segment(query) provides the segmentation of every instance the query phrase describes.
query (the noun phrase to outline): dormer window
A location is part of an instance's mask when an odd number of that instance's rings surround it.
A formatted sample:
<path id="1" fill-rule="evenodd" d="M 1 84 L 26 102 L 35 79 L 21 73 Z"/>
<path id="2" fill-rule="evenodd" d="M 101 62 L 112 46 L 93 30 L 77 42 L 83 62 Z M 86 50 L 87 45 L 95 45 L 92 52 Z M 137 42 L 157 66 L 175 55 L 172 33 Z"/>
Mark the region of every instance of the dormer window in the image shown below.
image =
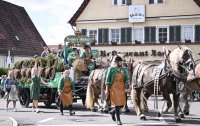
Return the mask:
<path id="1" fill-rule="evenodd" d="M 15 36 L 15 38 L 17 41 L 21 41 L 20 40 L 18 36 Z"/>

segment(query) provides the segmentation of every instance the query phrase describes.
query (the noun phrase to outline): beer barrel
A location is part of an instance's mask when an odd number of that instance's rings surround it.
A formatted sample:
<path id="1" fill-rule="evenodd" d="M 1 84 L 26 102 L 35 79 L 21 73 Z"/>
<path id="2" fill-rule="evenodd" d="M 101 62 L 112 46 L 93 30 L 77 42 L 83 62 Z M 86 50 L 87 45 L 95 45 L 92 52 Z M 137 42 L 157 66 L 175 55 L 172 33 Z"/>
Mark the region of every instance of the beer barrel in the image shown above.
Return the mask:
<path id="1" fill-rule="evenodd" d="M 45 70 L 45 78 L 48 79 L 54 79 L 55 75 L 55 68 L 51 67 L 47 68 Z"/>
<path id="2" fill-rule="evenodd" d="M 45 68 L 43 67 L 39 67 L 38 72 L 41 77 L 45 77 Z"/>
<path id="3" fill-rule="evenodd" d="M 14 69 L 13 72 L 14 72 L 14 76 L 16 79 L 20 79 L 21 78 L 20 69 Z"/>
<path id="4" fill-rule="evenodd" d="M 31 78 L 31 68 L 27 68 L 26 72 L 26 76 L 27 78 Z"/>
<path id="5" fill-rule="evenodd" d="M 27 68 L 22 68 L 20 72 L 21 77 L 24 77 L 22 78 L 26 77 L 26 72 Z"/>

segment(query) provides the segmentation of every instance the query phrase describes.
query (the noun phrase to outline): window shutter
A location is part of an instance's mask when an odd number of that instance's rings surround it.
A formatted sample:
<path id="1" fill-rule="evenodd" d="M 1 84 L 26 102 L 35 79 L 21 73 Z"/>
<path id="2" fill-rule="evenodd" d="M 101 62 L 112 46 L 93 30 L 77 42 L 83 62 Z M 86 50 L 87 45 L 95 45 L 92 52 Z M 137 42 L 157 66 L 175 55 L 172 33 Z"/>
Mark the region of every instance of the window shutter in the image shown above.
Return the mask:
<path id="1" fill-rule="evenodd" d="M 98 29 L 98 43 L 100 44 L 104 43 L 102 41 L 103 36 L 102 38 L 103 35 L 102 34 L 103 29 L 102 31 L 102 29 Z"/>
<path id="2" fill-rule="evenodd" d="M 152 43 L 156 42 L 156 27 L 152 27 L 151 30 L 151 41 Z"/>
<path id="3" fill-rule="evenodd" d="M 176 26 L 176 35 L 175 33 L 176 40 L 174 40 L 180 42 L 181 40 L 181 26 Z"/>
<path id="4" fill-rule="evenodd" d="M 175 31 L 173 26 L 170 26 L 169 29 L 170 38 L 170 42 L 174 42 L 175 37 L 174 33 L 175 35 L 174 31 Z"/>
<path id="5" fill-rule="evenodd" d="M 132 5 L 132 0 L 127 0 L 127 5 Z"/>
<path id="6" fill-rule="evenodd" d="M 149 41 L 149 36 L 150 36 L 149 32 L 150 28 L 149 27 L 145 27 L 145 43 L 148 43 Z"/>
<path id="7" fill-rule="evenodd" d="M 104 39 L 103 43 L 104 43 L 108 44 L 109 42 L 109 29 L 104 29 Z"/>
<path id="8" fill-rule="evenodd" d="M 87 29 L 83 29 L 81 30 L 82 34 L 83 35 L 87 36 Z"/>
<path id="9" fill-rule="evenodd" d="M 127 43 L 131 43 L 132 41 L 132 28 L 127 28 Z"/>
<path id="10" fill-rule="evenodd" d="M 196 25 L 195 28 L 195 40 L 196 42 L 200 42 L 200 25 Z"/>
<path id="11" fill-rule="evenodd" d="M 125 43 L 125 28 L 121 28 L 121 43 Z"/>

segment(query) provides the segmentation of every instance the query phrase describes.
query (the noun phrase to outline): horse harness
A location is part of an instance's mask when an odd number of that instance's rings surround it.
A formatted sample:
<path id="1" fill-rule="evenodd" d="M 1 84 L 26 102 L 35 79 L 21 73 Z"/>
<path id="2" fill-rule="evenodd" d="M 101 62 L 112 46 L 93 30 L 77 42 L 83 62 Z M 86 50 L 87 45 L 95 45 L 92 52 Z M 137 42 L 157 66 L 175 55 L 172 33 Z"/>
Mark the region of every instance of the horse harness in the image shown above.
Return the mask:
<path id="1" fill-rule="evenodd" d="M 177 72 L 173 70 L 172 70 L 170 66 L 167 67 L 165 63 L 163 63 L 159 65 L 151 64 L 139 63 L 135 68 L 135 69 L 132 76 L 132 84 L 133 88 L 143 88 L 144 93 L 147 87 L 153 84 L 154 84 L 154 108 L 158 109 L 158 94 L 160 89 L 159 88 L 159 80 L 161 80 L 169 76 L 173 76 L 174 78 L 175 83 L 176 81 L 176 86 L 178 85 L 180 81 L 178 80 L 185 78 L 186 76 L 183 72 L 183 74 Z M 151 67 L 154 66 L 152 73 L 152 80 L 147 82 L 147 83 L 142 84 L 143 77 L 145 70 L 146 70 L 150 67 Z M 162 73 L 165 71 L 165 72 L 163 75 Z M 178 89 L 177 86 L 176 89 Z"/>

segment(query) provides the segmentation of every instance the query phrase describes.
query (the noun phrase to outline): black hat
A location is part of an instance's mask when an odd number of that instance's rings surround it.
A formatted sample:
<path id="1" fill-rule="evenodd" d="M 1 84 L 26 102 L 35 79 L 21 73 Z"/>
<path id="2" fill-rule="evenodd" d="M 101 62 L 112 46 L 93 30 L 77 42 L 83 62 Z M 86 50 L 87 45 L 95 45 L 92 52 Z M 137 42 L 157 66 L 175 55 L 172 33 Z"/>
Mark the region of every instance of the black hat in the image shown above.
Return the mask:
<path id="1" fill-rule="evenodd" d="M 78 51 L 78 49 L 77 48 L 73 48 L 72 51 Z"/>
<path id="2" fill-rule="evenodd" d="M 84 45 L 84 49 L 89 48 L 91 47 L 88 45 Z"/>
<path id="3" fill-rule="evenodd" d="M 119 61 L 123 61 L 124 60 L 120 57 L 118 55 L 115 59 L 115 62 Z"/>

